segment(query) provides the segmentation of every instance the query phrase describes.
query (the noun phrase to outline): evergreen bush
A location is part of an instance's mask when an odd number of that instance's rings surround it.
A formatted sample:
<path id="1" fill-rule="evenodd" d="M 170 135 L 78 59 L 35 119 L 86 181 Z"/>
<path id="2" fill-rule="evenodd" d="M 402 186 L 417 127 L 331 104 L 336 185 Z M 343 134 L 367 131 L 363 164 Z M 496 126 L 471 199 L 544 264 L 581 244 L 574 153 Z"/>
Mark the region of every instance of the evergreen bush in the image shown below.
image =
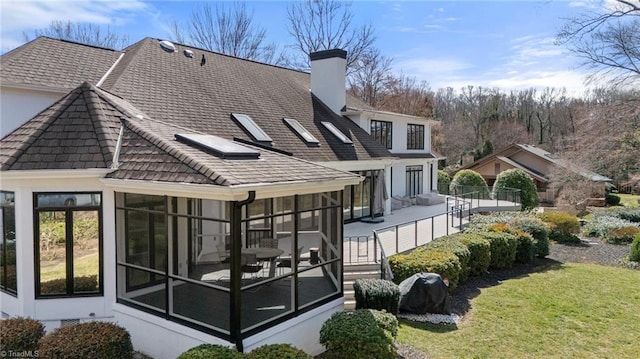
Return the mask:
<path id="1" fill-rule="evenodd" d="M 186 351 L 179 355 L 177 359 L 213 359 L 211 358 L 219 359 L 243 359 L 243 354 L 238 352 L 235 348 L 232 348 L 220 345 L 208 344 L 201 344 Z"/>
<path id="2" fill-rule="evenodd" d="M 354 287 L 356 303 L 356 309 L 369 309 L 384 310 L 395 315 L 398 313 L 398 308 L 400 296 L 399 286 L 391 281 L 380 279 L 359 279 L 354 282 Z"/>
<path id="3" fill-rule="evenodd" d="M 0 348 L 4 351 L 13 351 L 17 352 L 28 351 L 35 351 L 38 347 L 38 341 L 45 335 L 44 326 L 40 322 L 34 319 L 21 317 L 15 317 L 6 319 L 0 320 Z"/>
<path id="4" fill-rule="evenodd" d="M 640 234 L 637 234 L 634 238 L 634 239 L 630 247 L 630 251 L 629 258 L 628 256 L 629 261 L 638 262 L 640 262 Z"/>
<path id="5" fill-rule="evenodd" d="M 470 271 L 469 263 L 471 254 L 468 248 L 461 240 L 463 236 L 462 234 L 455 234 L 438 238 L 430 242 L 423 246 L 416 248 L 415 251 L 438 249 L 449 251 L 457 256 L 459 260 L 461 269 L 459 274 L 458 283 L 465 281 Z"/>
<path id="6" fill-rule="evenodd" d="M 546 212 L 541 215 L 542 220 L 549 225 L 550 229 L 549 238 L 561 243 L 579 243 L 580 239 L 576 235 L 580 230 L 580 225 L 577 217 L 568 213 L 560 212 Z"/>
<path id="7" fill-rule="evenodd" d="M 491 256 L 490 268 L 499 269 L 511 268 L 515 261 L 517 249 L 517 241 L 516 236 L 507 232 L 486 232 L 479 234 L 484 238 L 490 242 Z"/>
<path id="8" fill-rule="evenodd" d="M 640 233 L 640 228 L 633 226 L 628 226 L 626 227 L 618 228 L 610 230 L 605 236 L 604 240 L 608 243 L 615 244 L 626 244 L 631 243 L 636 235 Z"/>
<path id="9" fill-rule="evenodd" d="M 611 206 L 615 206 L 619 205 L 621 201 L 621 197 L 617 195 L 608 193 L 606 194 L 605 195 L 605 202 L 606 204 Z"/>
<path id="10" fill-rule="evenodd" d="M 474 233 L 463 233 L 461 236 L 461 242 L 466 245 L 470 253 L 470 256 L 468 266 L 469 270 L 467 275 L 471 276 L 478 276 L 487 272 L 491 262 L 491 253 L 489 241 Z"/>
<path id="11" fill-rule="evenodd" d="M 244 355 L 245 359 L 313 359 L 312 356 L 297 348 L 289 344 L 268 344 L 257 348 Z"/>
<path id="12" fill-rule="evenodd" d="M 326 347 L 329 357 L 334 358 L 367 359 L 373 358 L 380 359 L 396 359 L 397 356 L 393 332 L 397 332 L 398 321 L 393 315 L 369 309 L 360 309 L 350 312 L 339 312 L 332 315 L 323 325 L 320 331 L 320 343 Z"/>
<path id="13" fill-rule="evenodd" d="M 456 255 L 450 251 L 441 249 L 432 248 L 419 251 L 415 251 L 405 255 L 402 254 L 389 257 L 389 264 L 394 277 L 394 282 L 399 283 L 417 273 L 437 273 L 444 279 L 449 279 L 449 290 L 453 291 L 457 286 L 461 269 L 460 261 Z"/>
<path id="14" fill-rule="evenodd" d="M 438 182 L 438 186 L 439 190 L 444 189 L 446 189 L 446 192 L 441 194 L 449 194 L 449 187 L 451 182 L 451 178 L 448 173 L 442 170 L 438 170 L 437 173 L 438 179 L 437 177 Z"/>
<path id="15" fill-rule="evenodd" d="M 539 202 L 536 185 L 531 177 L 525 172 L 519 169 L 511 169 L 502 172 L 498 175 L 493 186 L 493 197 L 496 198 L 500 189 L 519 189 L 522 208 L 523 211 L 537 207 Z"/>
<path id="16" fill-rule="evenodd" d="M 457 172 L 454 176 L 451 182 L 450 187 L 450 193 L 453 194 L 455 193 L 460 194 L 471 192 L 479 192 L 480 198 L 487 198 L 489 194 L 489 191 L 487 183 L 481 175 L 475 171 L 466 169 Z"/>
<path id="17" fill-rule="evenodd" d="M 131 358 L 133 353 L 133 349 L 129 333 L 124 328 L 112 323 L 95 321 L 70 325 L 61 327 L 46 335 L 40 340 L 38 350 L 40 356 L 47 358 L 65 358 L 84 359 L 107 358 Z"/>

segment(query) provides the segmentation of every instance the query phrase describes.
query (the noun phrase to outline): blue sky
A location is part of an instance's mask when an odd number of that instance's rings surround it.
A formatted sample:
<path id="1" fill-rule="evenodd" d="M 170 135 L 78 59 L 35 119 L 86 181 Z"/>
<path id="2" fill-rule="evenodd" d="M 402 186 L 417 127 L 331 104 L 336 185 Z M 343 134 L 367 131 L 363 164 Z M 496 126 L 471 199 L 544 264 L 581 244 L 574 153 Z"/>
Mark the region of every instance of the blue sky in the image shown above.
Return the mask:
<path id="1" fill-rule="evenodd" d="M 375 45 L 387 56 L 393 58 L 393 70 L 428 82 L 432 89 L 447 87 L 459 88 L 468 85 L 495 87 L 506 90 L 534 87 L 566 87 L 569 93 L 579 93 L 583 88 L 584 72 L 577 67 L 578 62 L 564 48 L 554 45 L 555 34 L 567 17 L 606 6 L 607 0 L 582 0 L 530 1 L 511 0 L 507 1 L 354 1 L 351 6 L 356 24 L 372 23 L 376 30 L 377 40 Z M 190 1 L 152 1 L 134 0 L 105 2 L 88 0 L 1 0 L 2 31 L 0 47 L 3 53 L 23 43 L 23 32 L 33 33 L 33 29 L 46 27 L 52 20 L 67 20 L 109 25 L 113 31 L 129 35 L 131 42 L 145 37 L 170 38 L 170 24 L 173 19 L 186 20 L 197 3 Z M 283 47 L 292 42 L 287 32 L 286 1 L 248 1 L 247 10 L 253 11 L 255 24 L 266 28 L 268 39 Z"/>

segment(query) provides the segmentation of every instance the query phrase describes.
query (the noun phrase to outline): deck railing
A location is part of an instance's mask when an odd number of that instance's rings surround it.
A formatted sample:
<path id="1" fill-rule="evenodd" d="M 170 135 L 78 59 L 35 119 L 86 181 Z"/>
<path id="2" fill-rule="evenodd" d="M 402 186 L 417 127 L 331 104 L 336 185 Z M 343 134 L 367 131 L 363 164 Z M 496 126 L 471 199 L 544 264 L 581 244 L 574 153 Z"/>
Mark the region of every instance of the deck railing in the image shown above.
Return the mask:
<path id="1" fill-rule="evenodd" d="M 345 237 L 344 265 L 362 263 L 379 263 L 381 267 L 382 277 L 387 278 L 392 277 L 388 262 L 387 256 L 408 251 L 440 237 L 461 231 L 469 221 L 471 216 L 479 209 L 489 207 L 509 209 L 520 205 L 520 191 L 516 189 L 502 189 L 493 196 L 486 191 L 471 191 L 446 198 L 446 211 L 429 217 L 381 228 L 373 231 L 373 236 L 363 236 Z"/>

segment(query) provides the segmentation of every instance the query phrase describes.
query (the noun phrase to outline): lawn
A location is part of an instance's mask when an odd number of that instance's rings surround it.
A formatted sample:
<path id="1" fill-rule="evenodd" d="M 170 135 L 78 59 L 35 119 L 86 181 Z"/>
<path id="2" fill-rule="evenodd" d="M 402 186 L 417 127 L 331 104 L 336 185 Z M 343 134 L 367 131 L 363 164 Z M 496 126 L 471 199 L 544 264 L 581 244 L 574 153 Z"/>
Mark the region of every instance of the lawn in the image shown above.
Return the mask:
<path id="1" fill-rule="evenodd" d="M 398 341 L 412 346 L 430 355 L 432 359 L 447 358 L 640 358 L 640 271 L 587 264 L 559 264 L 540 269 L 523 277 L 506 280 L 495 286 L 482 289 L 480 294 L 471 300 L 472 309 L 457 327 L 414 322 L 401 320 Z"/>
<path id="2" fill-rule="evenodd" d="M 79 258 L 74 261 L 74 275 L 77 277 L 94 275 L 98 275 L 99 261 L 99 255 L 97 252 Z M 64 262 L 54 265 L 43 269 L 41 280 L 44 282 L 66 277 L 66 266 Z"/>
<path id="3" fill-rule="evenodd" d="M 621 200 L 620 204 L 625 206 L 628 207 L 638 207 L 638 200 L 640 197 L 639 195 L 625 194 L 618 194 L 616 195 L 620 196 Z"/>

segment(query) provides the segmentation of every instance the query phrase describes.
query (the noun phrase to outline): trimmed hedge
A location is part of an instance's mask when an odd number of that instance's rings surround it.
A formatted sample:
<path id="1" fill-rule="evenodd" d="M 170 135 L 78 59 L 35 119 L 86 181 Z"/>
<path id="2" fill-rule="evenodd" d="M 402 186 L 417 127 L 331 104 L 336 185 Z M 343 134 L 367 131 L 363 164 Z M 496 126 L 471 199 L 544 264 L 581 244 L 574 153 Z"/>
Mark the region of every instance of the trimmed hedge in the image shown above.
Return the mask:
<path id="1" fill-rule="evenodd" d="M 470 256 L 468 266 L 469 270 L 468 272 L 469 276 L 478 276 L 487 272 L 491 262 L 491 257 L 490 242 L 478 234 L 472 233 L 463 233 L 459 234 L 462 243 L 466 245 L 470 253 Z"/>
<path id="2" fill-rule="evenodd" d="M 320 343 L 326 347 L 328 356 L 334 358 L 367 359 L 373 358 L 382 359 L 396 359 L 397 356 L 393 332 L 397 333 L 398 320 L 391 314 L 369 309 L 360 309 L 350 312 L 339 312 L 332 315 L 323 325 L 320 331 Z"/>
<path id="3" fill-rule="evenodd" d="M 425 250 L 440 249 L 444 251 L 449 251 L 457 256 L 460 262 L 461 270 L 459 274 L 458 282 L 464 282 L 468 276 L 470 270 L 469 265 L 471 253 L 466 245 L 461 240 L 464 235 L 452 234 L 454 235 L 444 236 L 432 241 L 423 246 L 416 248 L 417 251 Z"/>
<path id="4" fill-rule="evenodd" d="M 617 195 L 608 193 L 606 194 L 605 195 L 605 203 L 608 205 L 615 206 L 619 205 L 621 201 L 621 197 Z"/>
<path id="5" fill-rule="evenodd" d="M 516 236 L 517 244 L 515 263 L 531 263 L 536 254 L 536 248 L 533 237 L 528 233 L 521 230 L 517 230 L 514 234 Z"/>
<path id="6" fill-rule="evenodd" d="M 580 230 L 580 225 L 577 217 L 568 213 L 560 212 L 546 212 L 541 215 L 541 219 L 550 226 L 550 231 L 549 238 L 561 243 L 579 243 L 580 239 L 576 235 Z"/>
<path id="7" fill-rule="evenodd" d="M 92 275 L 88 276 L 78 277 L 74 278 L 74 290 L 77 292 L 97 292 L 99 288 L 98 285 L 98 279 L 97 275 Z M 50 294 L 67 293 L 66 284 L 67 283 L 65 278 L 60 279 L 55 279 L 44 282 L 41 283 L 41 294 Z"/>
<path id="8" fill-rule="evenodd" d="M 439 274 L 442 278 L 449 280 L 449 290 L 452 291 L 456 288 L 459 280 L 460 273 L 462 269 L 458 257 L 450 251 L 435 248 L 431 248 L 412 252 L 406 255 L 396 255 L 389 257 L 389 264 L 393 273 L 395 283 L 399 283 L 417 273 L 427 272 Z"/>
<path id="9" fill-rule="evenodd" d="M 640 262 L 640 234 L 637 234 L 634 238 L 634 239 L 630 247 L 630 251 L 629 258 L 628 256 L 629 261 L 638 262 Z"/>
<path id="10" fill-rule="evenodd" d="M 232 348 L 220 345 L 206 344 L 201 344 L 186 351 L 179 355 L 177 359 L 209 359 L 213 358 L 220 359 L 243 359 L 243 354 L 238 352 L 235 348 Z"/>
<path id="11" fill-rule="evenodd" d="M 70 325 L 58 328 L 43 337 L 39 343 L 39 353 L 42 357 L 53 358 L 94 359 L 97 358 L 131 358 L 133 353 L 133 349 L 129 333 L 124 328 L 112 323 L 95 321 Z"/>
<path id="12" fill-rule="evenodd" d="M 398 313 L 399 306 L 400 292 L 398 285 L 390 281 L 381 279 L 359 279 L 354 282 L 353 288 L 354 287 L 356 303 L 356 309 L 369 309 L 384 310 L 395 315 Z"/>
<path id="13" fill-rule="evenodd" d="M 34 319 L 21 317 L 15 317 L 2 320 L 0 320 L 0 346 L 3 351 L 14 351 L 18 352 L 27 351 L 34 351 L 38 349 L 38 341 L 45 335 L 44 326 L 40 322 Z"/>
<path id="14" fill-rule="evenodd" d="M 507 188 L 515 189 L 519 189 L 520 191 L 522 210 L 526 210 L 534 208 L 538 205 L 539 201 L 536 186 L 532 178 L 525 172 L 519 169 L 510 169 L 499 173 L 493 186 L 493 195 L 495 199 L 499 190 Z"/>
<path id="15" fill-rule="evenodd" d="M 250 359 L 313 359 L 312 356 L 297 348 L 289 344 L 268 344 L 257 348 L 248 353 L 244 355 L 245 358 Z"/>
<path id="16" fill-rule="evenodd" d="M 445 188 L 448 190 L 451 182 L 451 178 L 448 173 L 443 170 L 438 170 L 437 173 L 438 187 L 441 188 Z M 447 192 L 446 194 L 448 194 L 448 191 Z"/>
<path id="17" fill-rule="evenodd" d="M 490 242 L 491 257 L 490 268 L 498 269 L 511 268 L 515 261 L 517 249 L 517 240 L 515 235 L 507 232 L 485 232 L 479 234 L 484 238 Z"/>

